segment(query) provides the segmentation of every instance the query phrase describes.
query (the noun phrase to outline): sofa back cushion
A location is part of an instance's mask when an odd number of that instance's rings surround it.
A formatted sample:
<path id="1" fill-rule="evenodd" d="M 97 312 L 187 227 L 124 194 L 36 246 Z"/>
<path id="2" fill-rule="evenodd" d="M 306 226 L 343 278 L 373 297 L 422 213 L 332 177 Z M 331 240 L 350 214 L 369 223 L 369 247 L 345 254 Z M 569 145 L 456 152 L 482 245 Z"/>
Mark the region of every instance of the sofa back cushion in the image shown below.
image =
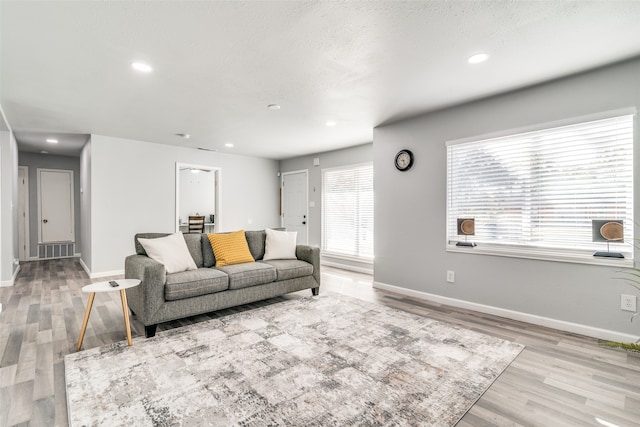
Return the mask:
<path id="1" fill-rule="evenodd" d="M 203 261 L 203 267 L 209 268 L 215 266 L 216 260 L 209 238 L 207 233 L 202 233 L 201 236 L 201 241 Z"/>
<path id="2" fill-rule="evenodd" d="M 245 234 L 249 249 L 253 257 L 256 261 L 263 259 L 265 252 L 265 248 L 266 234 L 265 230 L 259 230 L 257 231 L 245 231 Z"/>
<path id="3" fill-rule="evenodd" d="M 184 234 L 185 242 L 190 253 L 197 267 L 199 268 L 203 266 L 203 254 L 202 245 L 200 237 L 200 234 Z M 134 236 L 134 241 L 136 254 L 148 256 L 148 255 L 144 248 L 140 243 L 138 239 L 140 238 L 147 239 L 153 239 L 167 236 L 172 233 L 139 233 Z"/>
<path id="4" fill-rule="evenodd" d="M 203 267 L 203 253 L 200 233 L 188 233 L 184 235 L 185 241 L 192 257 L 195 263 L 198 268 Z"/>

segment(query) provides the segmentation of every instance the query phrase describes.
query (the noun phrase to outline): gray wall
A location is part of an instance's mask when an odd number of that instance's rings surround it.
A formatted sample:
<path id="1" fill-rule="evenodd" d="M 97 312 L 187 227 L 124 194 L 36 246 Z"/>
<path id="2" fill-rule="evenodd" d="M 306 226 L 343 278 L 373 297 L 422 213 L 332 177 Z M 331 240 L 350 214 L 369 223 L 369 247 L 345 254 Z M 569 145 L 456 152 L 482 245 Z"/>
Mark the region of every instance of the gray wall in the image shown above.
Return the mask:
<path id="1" fill-rule="evenodd" d="M 375 211 L 375 282 L 494 307 L 636 336 L 640 334 L 638 322 L 630 323 L 630 313 L 620 311 L 620 293 L 637 294 L 633 288 L 614 278 L 619 268 L 458 253 L 445 252 L 446 204 L 446 141 L 612 110 L 638 106 L 640 102 L 640 59 L 602 69 L 385 126 L 374 129 Z M 416 159 L 414 167 L 407 173 L 398 172 L 393 165 L 394 155 L 402 148 L 412 149 Z M 636 172 L 634 195 L 636 222 L 640 221 L 638 176 Z M 638 121 L 636 117 L 635 132 L 635 159 L 636 171 L 638 166 Z M 446 270 L 455 270 L 456 284 L 446 283 Z"/>
<path id="2" fill-rule="evenodd" d="M 76 246 L 75 247 L 76 252 L 81 251 L 81 238 L 82 236 L 80 224 L 80 158 L 74 157 L 34 153 L 20 151 L 18 160 L 19 166 L 28 166 L 29 192 L 29 228 L 30 240 L 29 245 L 31 258 L 37 258 L 37 245 L 39 240 L 38 229 L 38 199 L 37 176 L 37 169 L 46 169 L 69 170 L 73 170 L 74 190 L 74 229 Z"/>
<path id="3" fill-rule="evenodd" d="M 218 231 L 227 231 L 241 229 L 260 229 L 279 226 L 279 222 L 277 161 L 219 153 L 97 135 L 92 135 L 90 151 L 90 209 L 82 215 L 89 215 L 91 228 L 90 257 L 84 261 L 94 276 L 123 271 L 125 257 L 134 252 L 133 238 L 135 233 L 146 232 L 175 232 L 175 162 L 218 167 L 220 172 L 219 214 L 216 220 Z"/>
<path id="4" fill-rule="evenodd" d="M 82 239 L 80 243 L 81 261 L 87 270 L 91 272 L 91 193 L 91 139 L 89 139 L 82 149 L 80 157 L 80 191 L 79 195 L 80 203 L 80 216 L 77 218 L 80 223 Z"/>
<path id="5" fill-rule="evenodd" d="M 344 149 L 325 152 L 283 160 L 280 161 L 280 172 L 288 172 L 304 170 L 308 170 L 309 187 L 308 191 L 309 197 L 309 201 L 315 203 L 315 207 L 309 207 L 309 216 L 308 220 L 309 230 L 309 245 L 321 246 L 322 184 L 322 169 L 365 163 L 373 161 L 373 144 L 369 143 Z M 370 271 L 372 266 L 355 262 L 342 260 L 339 262 L 348 267 L 363 268 Z M 320 166 L 313 166 L 313 159 L 317 157 L 320 159 Z"/>

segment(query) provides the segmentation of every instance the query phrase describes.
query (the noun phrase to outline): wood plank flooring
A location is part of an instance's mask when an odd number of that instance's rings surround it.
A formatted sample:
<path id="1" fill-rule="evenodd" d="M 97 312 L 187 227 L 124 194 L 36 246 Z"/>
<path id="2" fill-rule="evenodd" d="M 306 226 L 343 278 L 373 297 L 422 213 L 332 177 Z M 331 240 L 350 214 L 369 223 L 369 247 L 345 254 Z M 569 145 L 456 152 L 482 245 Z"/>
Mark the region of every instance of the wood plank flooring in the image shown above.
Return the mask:
<path id="1" fill-rule="evenodd" d="M 451 307 L 373 289 L 371 276 L 328 268 L 323 268 L 321 292 L 328 290 L 379 303 L 480 332 L 523 344 L 527 347 L 459 422 L 458 426 L 640 426 L 640 354 L 600 347 L 595 339 L 489 315 Z M 63 356 L 74 351 L 89 294 L 81 292 L 82 285 L 113 278 L 90 280 L 76 259 L 24 262 L 14 286 L 0 288 L 0 301 L 2 308 L 0 315 L 0 426 L 67 426 L 67 419 Z M 97 294 L 84 341 L 84 349 L 126 339 L 122 310 L 118 292 Z M 164 324 L 157 327 L 160 331 L 288 299 L 309 296 L 310 290 L 254 304 Z M 133 316 L 131 320 L 132 336 L 145 336 L 142 324 Z"/>

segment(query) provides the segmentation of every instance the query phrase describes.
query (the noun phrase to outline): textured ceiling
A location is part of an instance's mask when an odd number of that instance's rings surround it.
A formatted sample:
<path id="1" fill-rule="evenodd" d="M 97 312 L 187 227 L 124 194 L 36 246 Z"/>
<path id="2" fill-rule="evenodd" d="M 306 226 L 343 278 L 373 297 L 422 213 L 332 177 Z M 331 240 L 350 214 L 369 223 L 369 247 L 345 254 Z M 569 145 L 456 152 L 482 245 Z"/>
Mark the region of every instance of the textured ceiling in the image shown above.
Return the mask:
<path id="1" fill-rule="evenodd" d="M 304 2 L 207 2 L 167 1 L 36 2 L 0 1 L 0 102 L 22 148 L 39 149 L 33 140 L 50 132 L 60 134 L 97 134 L 279 159 L 371 142 L 373 128 L 379 124 L 552 79 L 640 55 L 640 1 L 556 1 Z M 138 74 L 129 67 L 134 60 L 148 61 L 155 69 L 148 75 Z M 465 61 L 471 54 L 482 51 L 490 53 L 489 62 L 472 66 Z M 174 136 L 182 132 L 193 135 L 188 141 Z M 266 109 L 270 103 L 280 104 L 281 110 Z M 333 128 L 324 125 L 329 119 L 338 122 Z M 56 147 L 41 148 L 55 154 Z"/>

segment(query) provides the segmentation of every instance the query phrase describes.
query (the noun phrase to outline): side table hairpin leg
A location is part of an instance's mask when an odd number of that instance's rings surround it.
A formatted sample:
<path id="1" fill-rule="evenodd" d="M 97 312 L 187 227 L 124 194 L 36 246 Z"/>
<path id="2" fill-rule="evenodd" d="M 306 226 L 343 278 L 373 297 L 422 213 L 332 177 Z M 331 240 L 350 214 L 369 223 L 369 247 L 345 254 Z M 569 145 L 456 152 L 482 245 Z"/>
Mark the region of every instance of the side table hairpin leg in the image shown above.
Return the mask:
<path id="1" fill-rule="evenodd" d="M 130 324 L 128 309 L 128 304 L 125 290 L 121 288 L 120 292 L 124 317 L 125 325 L 127 336 L 128 345 L 132 347 L 132 340 Z"/>
<path id="2" fill-rule="evenodd" d="M 83 322 L 82 327 L 80 333 L 79 340 L 77 346 L 77 351 L 80 351 L 88 322 L 94 299 L 95 295 L 95 292 L 91 292 L 85 313 Z"/>

